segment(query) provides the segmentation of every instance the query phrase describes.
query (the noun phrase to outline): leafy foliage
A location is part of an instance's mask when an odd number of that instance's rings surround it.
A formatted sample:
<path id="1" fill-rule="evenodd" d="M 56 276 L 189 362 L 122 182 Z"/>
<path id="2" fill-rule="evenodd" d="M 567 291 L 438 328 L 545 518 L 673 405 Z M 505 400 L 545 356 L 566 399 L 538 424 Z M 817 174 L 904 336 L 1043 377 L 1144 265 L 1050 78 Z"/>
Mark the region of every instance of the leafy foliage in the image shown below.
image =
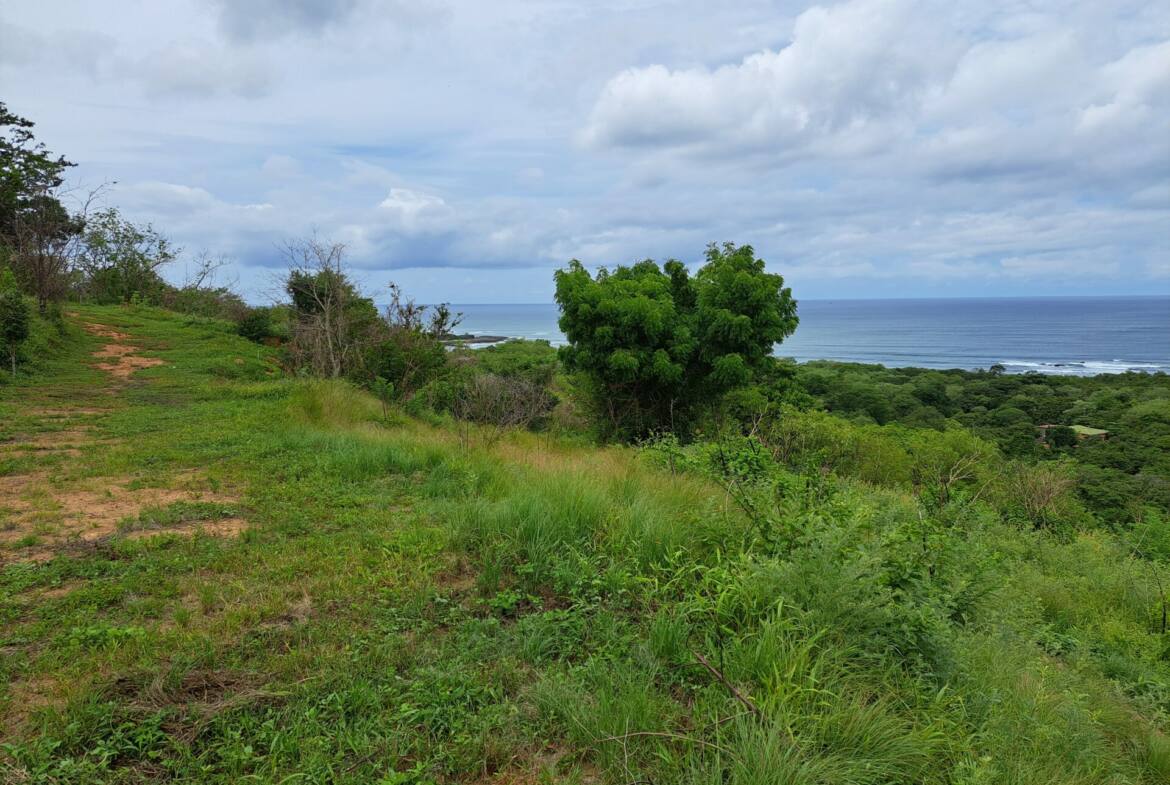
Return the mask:
<path id="1" fill-rule="evenodd" d="M 29 336 L 30 320 L 28 309 L 21 292 L 11 271 L 0 267 L 0 347 L 3 347 L 11 373 L 15 376 L 20 347 Z"/>
<path id="2" fill-rule="evenodd" d="M 768 273 L 750 246 L 708 246 L 705 263 L 692 279 L 683 263 L 671 259 L 662 268 L 650 259 L 611 272 L 603 268 L 594 278 L 577 260 L 556 274 L 556 300 L 561 309 L 560 326 L 570 343 L 561 353 L 567 368 L 585 376 L 594 408 L 608 433 L 628 439 L 659 429 L 686 430 L 709 402 L 732 390 L 746 386 L 772 364 L 771 349 L 796 329 L 796 305 L 781 276 Z"/>
<path id="3" fill-rule="evenodd" d="M 328 244 L 314 238 L 287 244 L 284 251 L 291 267 L 285 285 L 292 302 L 292 333 L 288 351 L 294 369 L 329 378 L 363 376 L 367 349 L 376 340 L 379 323 L 376 307 L 371 299 L 362 295 L 346 275 L 343 265 L 344 245 Z"/>
<path id="4" fill-rule="evenodd" d="M 272 309 L 261 307 L 254 307 L 248 309 L 237 323 L 237 331 L 239 335 L 257 343 L 262 343 L 278 334 L 273 319 Z"/>
<path id="5" fill-rule="evenodd" d="M 175 261 L 178 252 L 167 238 L 150 225 L 138 226 L 123 218 L 116 209 L 110 208 L 98 212 L 87 220 L 85 230 L 85 245 L 79 260 L 79 266 L 85 276 L 84 288 L 88 298 L 97 303 L 128 303 L 135 297 L 148 302 L 156 302 L 167 286 L 158 271 Z"/>
<path id="6" fill-rule="evenodd" d="M 52 154 L 33 136 L 34 123 L 11 112 L 4 103 L 0 101 L 0 238 L 11 244 L 14 237 L 19 213 L 27 208 L 31 199 L 48 194 L 62 184 L 64 171 L 74 165 L 62 156 Z"/>
<path id="7" fill-rule="evenodd" d="M 368 353 L 369 371 L 376 377 L 382 377 L 393 383 L 396 395 L 408 400 L 421 388 L 443 375 L 448 368 L 447 351 L 443 341 L 459 323 L 460 316 L 451 312 L 445 303 L 431 308 L 415 303 L 396 284 L 390 284 L 391 299 L 387 309 L 383 328 Z"/>
<path id="8" fill-rule="evenodd" d="M 941 430 L 961 425 L 998 447 L 1006 456 L 1025 462 L 1064 461 L 1074 475 L 1075 489 L 1081 501 L 1107 525 L 1122 526 L 1146 506 L 1170 512 L 1170 385 L 1165 374 L 1130 373 L 1089 377 L 1053 377 L 1034 374 L 1012 375 L 957 370 L 893 369 L 845 363 L 815 362 L 794 366 L 795 383 L 810 395 L 813 403 L 837 415 L 858 422 L 901 425 L 912 428 Z M 1109 431 L 1106 439 L 1079 439 L 1071 425 L 1086 425 Z M 1039 425 L 1051 426 L 1042 435 Z"/>

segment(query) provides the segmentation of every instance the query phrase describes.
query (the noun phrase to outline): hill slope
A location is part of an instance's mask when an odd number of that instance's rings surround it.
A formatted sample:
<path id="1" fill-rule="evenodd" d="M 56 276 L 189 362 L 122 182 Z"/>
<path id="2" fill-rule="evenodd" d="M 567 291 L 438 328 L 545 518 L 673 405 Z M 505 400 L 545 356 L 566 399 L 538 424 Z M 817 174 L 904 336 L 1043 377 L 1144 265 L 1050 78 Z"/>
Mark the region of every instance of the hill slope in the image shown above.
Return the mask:
<path id="1" fill-rule="evenodd" d="M 1067 541 L 1009 528 L 977 504 L 928 515 L 906 494 L 835 479 L 794 477 L 780 508 L 789 537 L 766 544 L 721 488 L 699 474 L 659 468 L 633 449 L 576 447 L 525 433 L 491 444 L 395 414 L 343 384 L 283 379 L 266 350 L 237 338 L 223 325 L 149 309 L 85 308 L 69 317 L 72 340 L 44 354 L 38 373 L 0 391 L 0 605 L 2 772 L 13 782 L 253 782 L 1154 783 L 1170 778 L 1170 747 L 1162 731 L 1169 706 L 1166 629 L 1158 627 L 1166 569 L 1134 558 L 1107 534 L 1085 534 Z"/>

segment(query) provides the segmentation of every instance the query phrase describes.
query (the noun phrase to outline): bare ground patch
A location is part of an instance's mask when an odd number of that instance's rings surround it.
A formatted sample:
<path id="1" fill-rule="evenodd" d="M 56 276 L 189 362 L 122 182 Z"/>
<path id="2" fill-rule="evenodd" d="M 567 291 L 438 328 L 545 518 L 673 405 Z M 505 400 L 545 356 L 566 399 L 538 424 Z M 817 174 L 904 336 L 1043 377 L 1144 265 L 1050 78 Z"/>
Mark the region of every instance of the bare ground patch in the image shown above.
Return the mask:
<path id="1" fill-rule="evenodd" d="M 88 322 L 83 324 L 84 329 L 92 334 L 114 340 L 127 340 L 131 337 L 128 334 L 117 331 L 104 325 Z"/>
<path id="2" fill-rule="evenodd" d="M 247 527 L 244 518 L 234 513 L 190 517 L 182 515 L 138 521 L 143 511 L 185 503 L 235 505 L 237 498 L 211 489 L 205 477 L 195 471 L 178 474 L 166 488 L 136 488 L 131 477 L 101 477 L 61 485 L 37 466 L 20 474 L 0 476 L 0 563 L 48 559 L 63 548 L 118 537 L 141 539 L 169 532 L 191 532 L 199 530 L 218 536 L 236 536 Z M 59 429 L 32 432 L 0 445 L 0 457 L 60 455 L 70 458 L 80 455 L 82 448 L 96 441 L 94 427 L 85 420 L 109 411 L 101 408 L 59 406 L 29 411 L 44 425 Z M 108 372 L 116 381 L 125 382 L 136 370 L 161 365 L 164 360 L 140 356 L 129 335 L 101 324 L 86 322 L 82 326 L 90 333 L 110 341 L 94 353 L 98 367 Z M 117 385 L 107 392 L 116 394 Z"/>
<path id="3" fill-rule="evenodd" d="M 235 497 L 203 488 L 189 478 L 182 488 L 132 488 L 133 477 L 94 478 L 62 488 L 52 486 L 44 475 L 17 475 L 0 478 L 0 498 L 5 498 L 3 517 L 0 521 L 0 562 L 49 559 L 62 548 L 77 544 L 92 543 L 118 536 L 135 539 L 147 538 L 165 533 L 190 533 L 199 530 L 218 536 L 236 536 L 247 526 L 246 521 L 238 515 L 218 516 L 210 519 L 182 520 L 160 525 L 130 526 L 147 508 L 164 508 L 177 503 L 201 503 L 233 505 L 238 501 Z"/>
<path id="4" fill-rule="evenodd" d="M 75 456 L 81 454 L 81 448 L 93 441 L 93 427 L 81 425 L 57 430 L 45 431 L 24 435 L 14 440 L 0 443 L 0 457 L 24 454 L 48 454 L 57 453 Z"/>
<path id="5" fill-rule="evenodd" d="M 136 347 L 124 344 L 111 343 L 105 346 L 93 355 L 98 358 L 108 360 L 104 362 L 99 362 L 97 366 L 119 379 L 128 379 L 134 371 L 145 368 L 153 367 L 163 364 L 163 359 L 144 357 L 136 354 Z"/>
<path id="6" fill-rule="evenodd" d="M 90 333 L 111 341 L 93 354 L 101 361 L 96 365 L 118 379 L 127 380 L 135 370 L 161 365 L 164 361 L 159 358 L 144 357 L 137 354 L 138 348 L 126 342 L 130 339 L 129 335 L 105 326 L 93 323 L 84 323 L 83 327 Z"/>

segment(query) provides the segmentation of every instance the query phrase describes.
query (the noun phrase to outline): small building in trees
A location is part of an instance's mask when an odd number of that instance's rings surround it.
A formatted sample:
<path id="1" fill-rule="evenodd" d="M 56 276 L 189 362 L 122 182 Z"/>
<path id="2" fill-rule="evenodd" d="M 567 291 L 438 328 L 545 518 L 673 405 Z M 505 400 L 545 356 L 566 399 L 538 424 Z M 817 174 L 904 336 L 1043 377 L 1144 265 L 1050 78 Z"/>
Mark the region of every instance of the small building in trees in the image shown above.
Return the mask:
<path id="1" fill-rule="evenodd" d="M 1038 440 L 1046 446 L 1070 446 L 1088 439 L 1105 440 L 1109 439 L 1111 434 L 1107 430 L 1081 425 L 1068 426 L 1052 424 L 1044 424 L 1037 426 L 1040 432 Z"/>
<path id="2" fill-rule="evenodd" d="M 1110 438 L 1110 432 L 1105 430 L 1082 425 L 1072 425 L 1072 429 L 1075 433 L 1078 441 L 1089 439 L 1093 439 L 1106 440 Z"/>

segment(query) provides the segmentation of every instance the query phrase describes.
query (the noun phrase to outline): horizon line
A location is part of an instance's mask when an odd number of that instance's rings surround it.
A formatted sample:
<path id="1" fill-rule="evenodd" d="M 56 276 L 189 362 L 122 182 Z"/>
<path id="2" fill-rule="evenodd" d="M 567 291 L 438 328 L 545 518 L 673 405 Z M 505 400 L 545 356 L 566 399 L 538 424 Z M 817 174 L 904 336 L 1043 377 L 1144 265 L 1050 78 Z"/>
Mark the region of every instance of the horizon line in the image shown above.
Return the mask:
<path id="1" fill-rule="evenodd" d="M 1010 300 L 1069 299 L 1097 300 L 1114 299 L 1170 299 L 1170 292 L 1161 294 L 1128 294 L 1028 295 L 941 296 L 877 297 L 797 297 L 797 302 L 823 302 L 846 301 L 871 302 L 890 301 L 967 300 Z M 446 305 L 455 306 L 515 305 L 556 305 L 555 301 L 471 302 L 444 301 Z M 427 303 L 429 307 L 440 303 Z"/>

